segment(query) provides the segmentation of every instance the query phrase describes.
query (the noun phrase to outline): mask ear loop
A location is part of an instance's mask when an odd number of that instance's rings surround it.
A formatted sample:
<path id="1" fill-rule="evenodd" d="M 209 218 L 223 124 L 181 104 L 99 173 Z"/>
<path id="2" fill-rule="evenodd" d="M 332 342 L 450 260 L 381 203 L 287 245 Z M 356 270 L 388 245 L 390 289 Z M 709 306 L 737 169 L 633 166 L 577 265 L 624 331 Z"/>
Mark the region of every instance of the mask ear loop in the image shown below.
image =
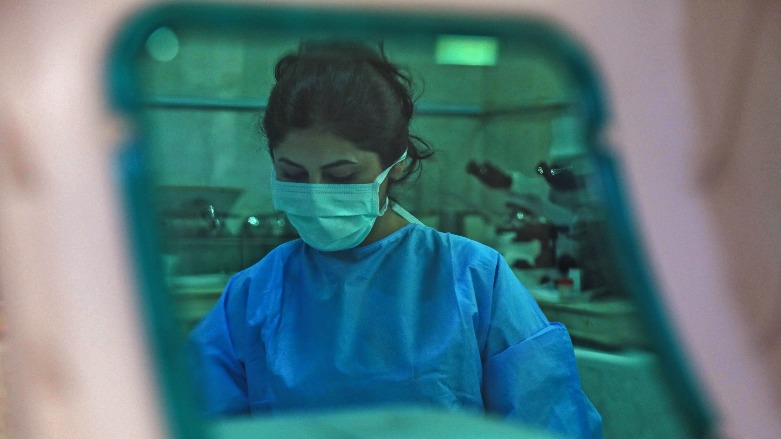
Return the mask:
<path id="1" fill-rule="evenodd" d="M 398 164 L 405 160 L 407 156 L 407 152 L 405 149 L 405 151 L 399 159 L 387 168 L 380 174 L 378 176 L 375 180 L 374 184 L 381 184 L 389 174 L 392 169 Z"/>
<path id="2" fill-rule="evenodd" d="M 406 169 L 406 165 L 405 161 L 407 157 L 407 151 L 405 150 L 401 157 L 396 163 L 391 166 L 391 172 L 393 172 L 393 168 L 397 167 L 397 166 L 401 165 L 401 170 L 399 174 L 403 174 L 405 167 Z"/>
<path id="3" fill-rule="evenodd" d="M 379 191 L 379 186 L 388 176 L 393 168 L 400 163 L 402 163 L 407 157 L 407 151 L 406 149 L 399 159 L 390 166 L 380 174 L 375 182 L 377 185 Z M 388 188 L 386 193 L 385 201 L 382 208 L 380 208 L 379 212 L 379 216 L 384 215 L 390 203 L 390 199 L 387 193 L 389 193 L 392 180 L 388 179 Z"/>

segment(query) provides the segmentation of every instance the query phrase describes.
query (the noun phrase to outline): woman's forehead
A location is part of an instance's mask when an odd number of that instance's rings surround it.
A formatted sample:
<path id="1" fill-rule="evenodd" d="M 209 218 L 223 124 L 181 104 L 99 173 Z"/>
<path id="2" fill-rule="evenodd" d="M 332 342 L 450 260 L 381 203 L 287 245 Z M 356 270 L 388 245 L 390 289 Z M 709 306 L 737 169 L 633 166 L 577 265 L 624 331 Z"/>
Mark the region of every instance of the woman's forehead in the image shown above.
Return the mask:
<path id="1" fill-rule="evenodd" d="M 351 160 L 363 164 L 379 163 L 379 158 L 376 153 L 360 149 L 351 141 L 322 130 L 293 130 L 286 135 L 283 141 L 278 144 L 274 151 L 275 161 L 283 158 L 303 165 L 328 163 L 339 160 Z"/>

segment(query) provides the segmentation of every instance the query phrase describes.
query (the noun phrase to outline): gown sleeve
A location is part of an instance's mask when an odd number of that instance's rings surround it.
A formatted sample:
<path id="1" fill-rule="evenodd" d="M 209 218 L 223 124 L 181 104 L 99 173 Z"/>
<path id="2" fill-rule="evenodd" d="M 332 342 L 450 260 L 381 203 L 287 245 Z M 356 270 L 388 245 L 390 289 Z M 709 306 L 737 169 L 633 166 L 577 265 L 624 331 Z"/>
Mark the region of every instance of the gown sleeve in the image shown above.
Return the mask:
<path id="1" fill-rule="evenodd" d="M 244 366 L 236 352 L 236 347 L 231 335 L 228 308 L 230 303 L 235 301 L 236 297 L 231 297 L 237 291 L 232 291 L 233 281 L 226 288 L 217 304 L 206 316 L 188 337 L 186 349 L 191 370 L 194 370 L 195 387 L 200 394 L 201 407 L 207 416 L 248 414 L 250 410 L 246 376 Z"/>
<path id="2" fill-rule="evenodd" d="M 494 414 L 571 438 L 602 438 L 602 423 L 600 415 L 585 395 L 581 387 L 571 339 L 565 327 L 559 323 L 549 323 L 527 291 L 520 283 L 505 262 L 501 260 L 497 269 L 494 287 L 489 334 L 483 368 L 483 397 L 486 411 Z"/>

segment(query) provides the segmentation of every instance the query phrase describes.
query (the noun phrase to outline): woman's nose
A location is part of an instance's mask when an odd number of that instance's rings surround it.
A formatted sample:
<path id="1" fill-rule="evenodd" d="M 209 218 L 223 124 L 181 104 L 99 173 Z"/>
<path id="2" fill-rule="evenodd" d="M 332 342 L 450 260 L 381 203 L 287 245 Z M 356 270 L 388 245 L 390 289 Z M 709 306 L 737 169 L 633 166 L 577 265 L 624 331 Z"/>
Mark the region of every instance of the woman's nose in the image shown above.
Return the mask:
<path id="1" fill-rule="evenodd" d="M 309 173 L 309 181 L 307 181 L 311 184 L 320 184 L 324 183 L 322 174 L 320 173 Z"/>

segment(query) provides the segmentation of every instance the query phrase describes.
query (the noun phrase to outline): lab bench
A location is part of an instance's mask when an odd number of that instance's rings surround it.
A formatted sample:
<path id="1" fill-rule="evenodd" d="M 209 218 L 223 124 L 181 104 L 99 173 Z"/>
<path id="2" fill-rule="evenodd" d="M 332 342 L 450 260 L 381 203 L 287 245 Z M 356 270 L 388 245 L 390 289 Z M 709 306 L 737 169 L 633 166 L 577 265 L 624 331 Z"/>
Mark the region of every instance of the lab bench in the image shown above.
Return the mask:
<path id="1" fill-rule="evenodd" d="M 628 298 L 601 298 L 585 301 L 562 301 L 548 300 L 535 297 L 541 309 L 549 320 L 563 323 L 569 332 L 575 344 L 581 344 L 601 346 L 607 349 L 634 348 L 651 348 L 651 342 L 636 309 Z"/>
<path id="2" fill-rule="evenodd" d="M 292 238 L 284 237 L 270 237 L 236 236 L 229 235 L 225 236 L 177 237 L 163 239 L 162 255 L 175 259 L 174 266 L 169 269 L 169 276 L 181 276 L 223 273 L 233 274 L 254 264 L 274 248 Z"/>
<path id="3" fill-rule="evenodd" d="M 178 326 L 182 332 L 187 333 L 195 326 L 216 303 L 232 275 L 254 264 L 274 248 L 292 238 L 281 236 L 227 236 L 170 237 L 163 242 L 163 258 L 171 261 L 170 266 L 166 267 L 166 283 Z"/>

